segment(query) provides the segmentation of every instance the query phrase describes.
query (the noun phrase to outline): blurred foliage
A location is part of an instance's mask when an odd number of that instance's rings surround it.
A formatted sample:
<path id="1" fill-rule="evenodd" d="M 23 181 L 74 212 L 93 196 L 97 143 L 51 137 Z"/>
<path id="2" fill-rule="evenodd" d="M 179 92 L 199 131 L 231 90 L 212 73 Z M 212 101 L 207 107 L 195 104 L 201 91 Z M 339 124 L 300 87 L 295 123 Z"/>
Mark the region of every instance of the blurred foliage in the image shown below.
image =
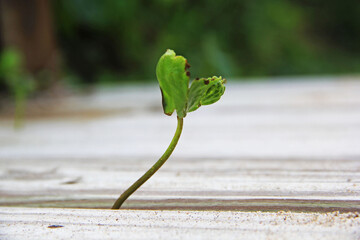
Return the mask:
<path id="1" fill-rule="evenodd" d="M 14 97 L 15 103 L 15 108 L 14 127 L 20 127 L 22 124 L 23 117 L 25 109 L 26 100 L 30 92 L 34 90 L 34 83 L 31 78 L 29 74 L 27 74 L 22 65 L 23 61 L 21 52 L 13 48 L 7 48 L 1 52 L 0 59 L 0 80 L 12 93 Z"/>
<path id="2" fill-rule="evenodd" d="M 67 1 L 57 0 L 53 2 L 58 42 L 61 47 L 67 71 L 86 82 L 110 82 L 125 79 L 155 79 L 155 65 L 158 59 L 167 48 L 175 49 L 177 53 L 187 57 L 196 70 L 192 71 L 192 77 L 204 75 L 222 75 L 228 77 L 282 75 L 352 73 L 360 71 L 360 5 L 358 0 L 337 1 L 313 0 L 275 0 L 271 1 L 261 0 L 229 0 L 225 1 L 211 0 L 200 0 L 196 1 L 184 0 L 121 0 L 115 1 L 77 0 Z"/>

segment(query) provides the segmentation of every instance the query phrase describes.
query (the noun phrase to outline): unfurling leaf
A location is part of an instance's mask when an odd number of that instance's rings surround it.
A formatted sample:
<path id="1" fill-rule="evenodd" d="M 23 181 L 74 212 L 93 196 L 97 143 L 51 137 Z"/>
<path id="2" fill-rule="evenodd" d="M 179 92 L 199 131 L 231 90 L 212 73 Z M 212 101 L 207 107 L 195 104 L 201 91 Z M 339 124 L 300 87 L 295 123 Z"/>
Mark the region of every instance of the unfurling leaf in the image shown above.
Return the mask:
<path id="1" fill-rule="evenodd" d="M 173 50 L 168 49 L 164 55 L 160 59 L 157 65 L 156 69 L 156 73 L 159 83 L 162 94 L 162 99 L 163 109 L 165 114 L 170 115 L 176 110 L 178 117 L 183 118 L 186 116 L 186 108 L 188 96 L 189 76 L 189 72 L 186 70 L 190 67 L 185 58 L 181 56 L 177 56 Z"/>
<path id="2" fill-rule="evenodd" d="M 214 103 L 219 100 L 224 93 L 226 80 L 221 77 L 214 76 L 209 78 L 198 78 L 193 81 L 189 89 L 189 80 L 190 74 L 188 70 L 190 66 L 185 58 L 181 56 L 177 56 L 173 50 L 168 49 L 161 57 L 157 65 L 156 72 L 162 95 L 162 101 L 164 113 L 171 116 L 175 109 L 179 118 L 184 118 L 188 112 L 194 111 L 202 105 L 208 105 Z"/>
<path id="3" fill-rule="evenodd" d="M 224 83 L 225 85 L 226 80 L 221 77 L 215 77 L 197 79 L 193 81 L 191 85 L 189 90 L 188 101 L 187 112 L 191 112 L 196 110 L 202 105 L 208 105 L 214 103 L 219 100 L 224 93 L 225 89 Z"/>

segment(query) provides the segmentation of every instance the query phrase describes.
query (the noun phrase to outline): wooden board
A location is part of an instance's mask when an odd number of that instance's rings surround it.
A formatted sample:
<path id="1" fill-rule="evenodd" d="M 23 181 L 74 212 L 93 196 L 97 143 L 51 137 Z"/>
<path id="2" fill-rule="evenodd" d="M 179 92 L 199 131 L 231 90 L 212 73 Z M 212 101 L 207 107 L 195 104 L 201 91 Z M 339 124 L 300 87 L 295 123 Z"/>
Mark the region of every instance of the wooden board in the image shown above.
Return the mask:
<path id="1" fill-rule="evenodd" d="M 129 210 L 113 211 L 109 210 L 69 209 L 0 208 L 0 238 L 4 240 L 41 239 L 271 239 L 315 239 L 339 240 L 358 239 L 360 232 L 360 223 L 358 215 L 353 213 L 340 214 L 336 212 L 332 213 L 303 213 L 281 212 L 274 213 L 264 212 L 211 211 L 139 211 Z"/>
<path id="2" fill-rule="evenodd" d="M 173 155 L 160 171 L 125 203 L 124 209 L 133 209 L 119 212 L 123 216 L 129 215 L 129 221 L 122 231 L 127 234 L 130 230 L 136 215 L 149 219 L 148 224 L 159 224 L 159 219 L 153 217 L 155 213 L 164 214 L 175 222 L 169 226 L 170 237 L 187 214 L 193 215 L 204 225 L 212 224 L 211 220 L 218 214 L 231 218 L 225 236 L 238 236 L 241 224 L 252 219 L 258 221 L 254 226 L 242 228 L 242 232 L 259 239 L 268 233 L 275 239 L 293 237 L 295 232 L 304 230 L 310 240 L 312 228 L 319 227 L 314 236 L 333 237 L 344 236 L 346 240 L 359 235 L 354 226 L 359 225 L 360 192 L 360 80 L 349 78 L 300 79 L 290 82 L 285 81 L 234 83 L 230 80 L 224 98 L 214 106 L 204 107 L 185 118 L 183 135 Z M 9 226 L 0 232 L 9 239 L 22 237 L 15 232 L 17 227 L 32 232 L 40 230 L 35 239 L 57 231 L 64 236 L 81 225 L 74 217 L 90 214 L 96 222 L 98 214 L 117 214 L 110 211 L 96 210 L 64 209 L 69 208 L 109 208 L 117 196 L 153 164 L 166 148 L 176 128 L 176 119 L 162 114 L 160 94 L 156 85 L 141 87 L 125 86 L 113 89 L 100 89 L 89 95 L 66 98 L 55 104 L 51 102 L 41 105 L 42 110 L 38 109 L 40 103 L 30 103 L 31 112 L 26 120 L 25 128 L 18 131 L 11 128 L 12 122 L 7 116 L 0 117 L 0 215 Z M 39 218 L 55 211 L 62 218 L 70 219 L 67 228 L 48 230 L 45 225 L 39 230 Z M 216 230 L 195 225 L 184 231 L 200 237 L 202 232 L 224 234 L 225 230 Z M 339 220 L 338 225 L 328 228 L 311 219 L 326 219 L 330 216 L 338 219 L 347 218 L 346 223 Z M 278 211 L 286 211 L 294 218 L 310 224 L 310 228 L 282 221 L 283 213 Z M 260 222 L 259 216 L 271 219 L 282 227 L 270 231 L 274 226 L 268 222 Z M 26 223 L 19 221 L 23 215 L 19 212 L 29 212 L 29 219 Z M 86 231 L 94 232 L 100 229 L 91 223 Z M 115 233 L 116 223 L 108 227 L 110 236 Z M 242 219 L 237 227 L 233 226 L 235 217 Z M 142 238 L 141 231 L 134 233 L 134 237 Z M 7 207 L 41 207 L 45 208 L 11 208 Z"/>

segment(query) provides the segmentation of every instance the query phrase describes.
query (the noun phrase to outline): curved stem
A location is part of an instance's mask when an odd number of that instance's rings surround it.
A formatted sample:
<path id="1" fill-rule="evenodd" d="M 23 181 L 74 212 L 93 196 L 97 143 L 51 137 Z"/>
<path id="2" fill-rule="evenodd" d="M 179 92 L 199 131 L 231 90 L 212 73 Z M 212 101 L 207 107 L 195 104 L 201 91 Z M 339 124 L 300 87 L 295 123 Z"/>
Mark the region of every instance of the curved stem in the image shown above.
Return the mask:
<path id="1" fill-rule="evenodd" d="M 133 193 L 152 176 L 166 161 L 169 158 L 176 146 L 181 134 L 183 126 L 183 118 L 181 118 L 177 117 L 178 122 L 177 124 L 177 128 L 173 138 L 170 144 L 165 152 L 155 164 L 141 177 L 134 183 L 117 199 L 112 207 L 112 209 L 120 209 L 121 206 L 126 199 Z"/>

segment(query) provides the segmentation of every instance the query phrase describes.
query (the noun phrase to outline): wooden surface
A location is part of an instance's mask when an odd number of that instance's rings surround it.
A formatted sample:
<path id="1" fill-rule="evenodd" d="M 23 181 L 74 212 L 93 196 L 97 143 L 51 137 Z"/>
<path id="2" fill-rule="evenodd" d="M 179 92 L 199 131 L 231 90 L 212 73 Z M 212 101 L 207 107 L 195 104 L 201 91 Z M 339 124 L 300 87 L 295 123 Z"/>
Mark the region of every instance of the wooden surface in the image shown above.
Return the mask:
<path id="1" fill-rule="evenodd" d="M 160 94 L 157 86 L 136 87 L 126 86 L 113 89 L 100 89 L 89 95 L 68 98 L 55 102 L 30 104 L 33 109 L 28 116 L 25 127 L 18 131 L 13 130 L 11 120 L 3 115 L 0 124 L 0 239 L 22 239 L 22 232 L 28 232 L 36 239 L 43 238 L 66 239 L 72 231 L 82 229 L 89 235 L 75 235 L 75 239 L 86 239 L 97 231 L 110 240 L 118 232 L 132 238 L 144 239 L 147 231 L 156 239 L 177 236 L 182 239 L 189 234 L 199 239 L 209 233 L 214 239 L 222 235 L 232 240 L 242 235 L 248 239 L 296 239 L 297 233 L 302 232 L 301 239 L 359 239 L 360 185 L 360 79 L 348 78 L 298 79 L 291 81 L 233 83 L 230 79 L 226 92 L 221 101 L 212 106 L 205 106 L 185 118 L 183 134 L 173 155 L 158 173 L 127 201 L 123 211 L 87 210 L 77 208 L 109 208 L 117 196 L 153 164 L 166 148 L 176 128 L 176 119 L 162 114 Z M 67 226 L 63 228 L 50 229 L 46 226 L 59 223 Z M 121 216 L 122 222 L 113 222 L 116 215 Z M 92 221 L 86 222 L 86 216 L 91 216 Z M 139 220 L 144 221 L 142 225 L 136 225 Z"/>
<path id="2" fill-rule="evenodd" d="M 147 239 L 262 239 L 268 240 L 291 239 L 317 239 L 336 240 L 359 239 L 360 229 L 360 224 L 358 215 L 351 213 L 340 214 L 336 212 L 332 213 L 326 213 L 262 212 L 216 211 L 151 211 L 127 210 L 118 211 L 86 209 L 12 208 L 0 208 L 0 225 L 1 229 L 0 238 L 4 240 L 45 239 Z"/>

